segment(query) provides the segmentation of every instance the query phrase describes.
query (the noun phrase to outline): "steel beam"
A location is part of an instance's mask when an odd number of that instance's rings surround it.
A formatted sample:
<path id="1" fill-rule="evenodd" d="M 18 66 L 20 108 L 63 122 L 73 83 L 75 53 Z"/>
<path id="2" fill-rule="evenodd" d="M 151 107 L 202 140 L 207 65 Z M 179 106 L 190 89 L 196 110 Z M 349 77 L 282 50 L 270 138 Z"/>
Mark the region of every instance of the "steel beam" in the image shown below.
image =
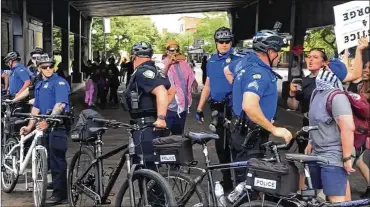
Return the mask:
<path id="1" fill-rule="evenodd" d="M 29 49 L 28 29 L 27 12 L 27 1 L 25 0 L 23 0 L 22 4 L 23 16 L 22 24 L 23 28 L 23 53 L 24 51 L 23 57 L 24 55 L 23 60 L 26 65 L 27 64 Z"/>

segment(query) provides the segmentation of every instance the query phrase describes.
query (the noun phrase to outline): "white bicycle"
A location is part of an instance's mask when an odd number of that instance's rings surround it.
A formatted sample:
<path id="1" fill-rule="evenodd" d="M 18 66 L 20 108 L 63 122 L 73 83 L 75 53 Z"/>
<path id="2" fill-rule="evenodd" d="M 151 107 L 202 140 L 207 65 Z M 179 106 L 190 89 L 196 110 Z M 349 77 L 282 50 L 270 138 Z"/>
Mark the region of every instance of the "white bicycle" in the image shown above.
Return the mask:
<path id="1" fill-rule="evenodd" d="M 47 186 L 47 178 L 48 168 L 47 151 L 45 147 L 41 145 L 41 140 L 44 135 L 43 131 L 35 129 L 26 136 L 21 136 L 20 141 L 16 138 L 10 137 L 7 140 L 2 152 L 2 157 L 1 168 L 2 172 L 1 177 L 3 191 L 10 194 L 14 189 L 20 175 L 25 175 L 26 188 L 27 190 L 27 181 L 26 168 L 32 155 L 32 169 L 33 191 L 34 206 L 38 207 L 45 205 Z M 32 115 L 28 113 L 14 113 L 13 116 L 22 117 L 27 117 L 25 120 L 47 121 L 51 129 L 55 124 L 62 123 L 63 119 L 68 119 L 70 116 L 62 115 Z M 24 157 L 24 146 L 25 142 L 33 137 L 32 143 L 28 150 L 27 154 Z"/>

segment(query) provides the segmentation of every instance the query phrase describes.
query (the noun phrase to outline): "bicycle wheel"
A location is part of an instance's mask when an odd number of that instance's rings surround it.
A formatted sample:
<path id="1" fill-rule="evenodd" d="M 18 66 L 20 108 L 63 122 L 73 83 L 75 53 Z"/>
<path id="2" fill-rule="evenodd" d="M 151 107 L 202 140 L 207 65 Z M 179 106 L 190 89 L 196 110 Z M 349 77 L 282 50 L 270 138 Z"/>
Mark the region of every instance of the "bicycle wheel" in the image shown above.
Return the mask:
<path id="1" fill-rule="evenodd" d="M 283 206 L 274 202 L 268 201 L 257 200 L 253 201 L 247 202 L 239 206 L 242 207 L 283 207 Z"/>
<path id="2" fill-rule="evenodd" d="M 34 166 L 31 167 L 36 168 L 32 171 L 37 174 L 36 175 L 35 180 L 33 180 L 33 193 L 34 205 L 37 207 L 46 205 L 45 204 L 47 188 L 47 183 L 48 163 L 47 158 L 46 149 L 41 149 L 43 150 L 37 149 L 39 150 L 35 150 L 35 162 Z"/>
<path id="3" fill-rule="evenodd" d="M 2 167 L 1 180 L 3 191 L 7 193 L 11 193 L 14 189 L 17 183 L 19 175 L 16 175 L 12 172 L 3 166 Z M 18 144 L 18 140 L 14 138 L 8 138 L 5 143 L 5 145 L 2 152 L 2 166 L 6 163 L 9 167 L 13 168 L 13 160 L 9 159 L 5 160 L 5 155 L 9 153 L 13 146 L 17 145 Z M 17 148 L 12 154 L 13 158 L 14 156 L 15 158 L 16 163 L 19 160 L 20 156 L 19 148 Z"/>
<path id="4" fill-rule="evenodd" d="M 82 176 L 95 158 L 94 154 L 93 154 L 92 150 L 84 146 L 81 150 L 76 152 L 72 159 L 69 167 L 67 181 L 67 185 L 68 199 L 70 206 L 93 206 L 97 205 L 92 199 L 82 192 L 78 190 L 76 186 L 77 179 Z M 89 171 L 88 173 L 81 182 L 84 185 L 89 189 L 94 192 L 98 191 L 97 179 L 98 173 L 96 164 Z"/>
<path id="5" fill-rule="evenodd" d="M 167 181 L 170 186 L 173 193 L 175 197 L 177 203 L 179 207 L 192 206 L 201 206 L 205 207 L 208 206 L 208 202 L 207 197 L 205 191 L 201 188 L 200 184 L 195 186 L 195 190 L 190 197 L 186 200 L 180 200 L 185 194 L 189 192 L 190 188 L 194 185 L 194 181 L 189 175 L 176 171 L 170 171 L 168 172 L 163 172 L 162 175 Z M 180 192 L 178 193 L 180 194 L 175 194 L 176 191 Z M 194 192 L 196 193 L 194 196 Z"/>
<path id="6" fill-rule="evenodd" d="M 149 205 L 154 206 L 167 206 L 172 207 L 177 205 L 176 201 L 171 191 L 170 187 L 164 178 L 158 173 L 154 171 L 146 169 L 135 170 L 133 174 L 132 181 L 134 193 L 134 198 L 135 206 L 145 206 L 142 202 L 141 195 L 142 193 L 141 190 L 143 178 L 147 183 L 146 185 Z M 120 189 L 117 195 L 115 206 L 117 207 L 126 206 L 130 203 L 129 190 L 129 181 L 125 180 Z M 137 189 L 141 192 L 135 192 L 135 181 L 139 181 Z M 135 198 L 137 195 L 137 193 L 139 197 L 138 202 L 137 204 Z M 125 197 L 126 190 L 127 193 Z"/>

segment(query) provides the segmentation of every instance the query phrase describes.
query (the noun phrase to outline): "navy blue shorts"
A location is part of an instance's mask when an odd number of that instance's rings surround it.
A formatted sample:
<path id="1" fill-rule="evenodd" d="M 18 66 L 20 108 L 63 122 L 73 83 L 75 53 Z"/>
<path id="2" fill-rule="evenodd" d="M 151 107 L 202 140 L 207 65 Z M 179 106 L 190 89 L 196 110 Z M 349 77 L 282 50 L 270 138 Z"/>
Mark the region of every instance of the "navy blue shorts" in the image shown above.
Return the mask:
<path id="1" fill-rule="evenodd" d="M 343 167 L 329 166 L 322 166 L 315 164 L 313 165 L 309 165 L 310 173 L 312 181 L 313 187 L 315 189 L 323 189 L 324 194 L 327 196 L 344 196 L 346 195 L 346 191 L 348 176 L 347 172 L 345 171 Z"/>

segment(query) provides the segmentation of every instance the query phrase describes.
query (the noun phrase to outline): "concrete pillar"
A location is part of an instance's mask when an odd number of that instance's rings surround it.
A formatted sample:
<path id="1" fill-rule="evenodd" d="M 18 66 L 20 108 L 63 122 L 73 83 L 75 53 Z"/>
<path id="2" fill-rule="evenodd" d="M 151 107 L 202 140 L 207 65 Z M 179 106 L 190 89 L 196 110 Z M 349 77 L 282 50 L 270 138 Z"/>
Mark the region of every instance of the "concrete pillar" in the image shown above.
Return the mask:
<path id="1" fill-rule="evenodd" d="M 91 33 L 93 20 L 91 17 L 90 19 L 86 19 L 84 22 L 85 37 L 89 38 L 88 39 L 88 49 L 87 53 L 88 59 L 92 60 L 93 59 L 92 42 L 92 31 Z"/>
<path id="2" fill-rule="evenodd" d="M 25 0 L 23 0 L 22 9 L 23 10 L 22 13 L 23 14 L 22 17 L 23 37 L 23 61 L 26 65 L 29 58 L 29 47 L 28 30 L 27 12 L 27 1 Z"/>
<path id="3" fill-rule="evenodd" d="M 81 83 L 83 79 L 82 80 L 81 66 L 82 60 L 81 51 L 82 53 L 81 44 L 82 29 L 81 26 L 81 12 L 79 12 L 78 19 L 78 34 L 75 34 L 74 39 L 74 58 L 73 73 L 72 82 L 75 83 Z"/>
<path id="4" fill-rule="evenodd" d="M 54 18 L 54 0 L 50 0 L 50 21 L 43 24 L 43 46 L 44 52 L 48 53 L 50 57 L 51 56 L 53 55 L 53 36 Z"/>
<path id="5" fill-rule="evenodd" d="M 70 28 L 70 5 L 67 1 L 66 3 L 66 7 L 64 11 L 67 13 L 66 16 L 67 18 L 63 20 L 67 21 L 66 26 L 67 24 L 67 28 L 63 28 L 62 31 L 62 44 L 61 48 L 62 56 L 62 60 L 64 69 L 68 68 L 69 71 L 70 65 L 70 44 L 69 40 Z"/>

